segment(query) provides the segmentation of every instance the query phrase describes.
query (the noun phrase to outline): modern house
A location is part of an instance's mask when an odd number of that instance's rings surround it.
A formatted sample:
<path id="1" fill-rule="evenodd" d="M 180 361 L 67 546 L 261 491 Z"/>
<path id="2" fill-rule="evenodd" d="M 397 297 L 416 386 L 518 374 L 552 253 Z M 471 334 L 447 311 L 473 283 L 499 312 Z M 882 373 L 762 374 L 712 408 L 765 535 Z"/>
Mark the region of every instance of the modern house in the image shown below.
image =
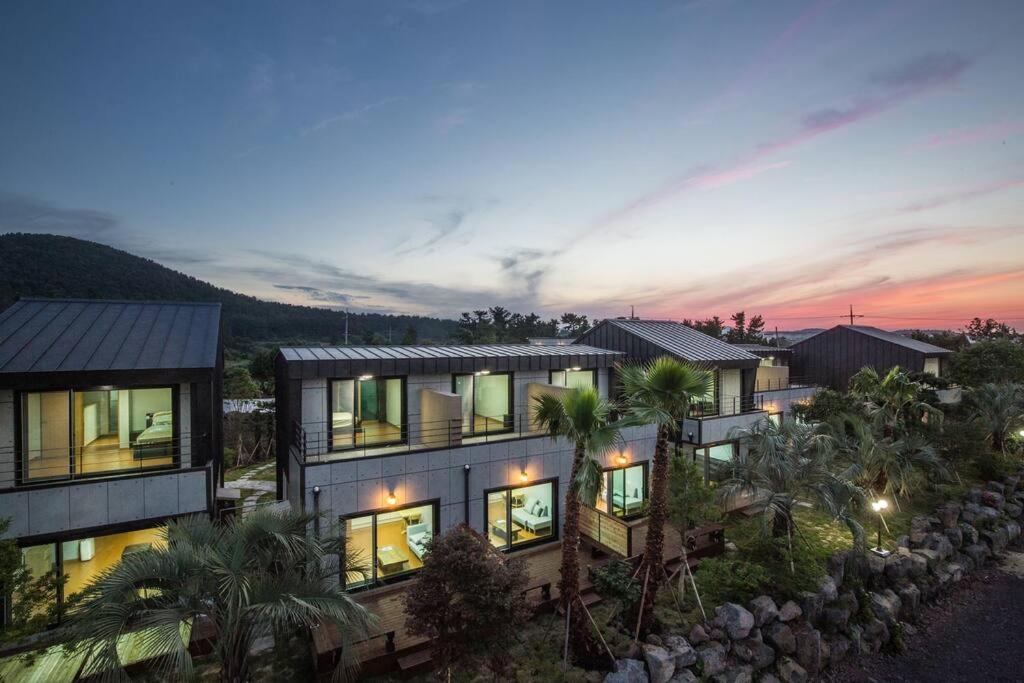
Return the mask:
<path id="1" fill-rule="evenodd" d="M 581 345 L 485 345 L 282 348 L 276 359 L 276 388 L 279 498 L 287 498 L 292 508 L 318 514 L 317 526 L 338 524 L 346 534 L 349 549 L 370 561 L 369 577 L 340 576 L 349 588 L 383 584 L 412 575 L 421 566 L 425 544 L 432 536 L 464 522 L 488 536 L 495 546 L 509 553 L 557 541 L 563 516 L 559 506 L 569 483 L 573 447 L 541 432 L 532 417 L 535 396 L 557 394 L 574 387 L 596 387 L 601 395 L 608 396 L 611 369 L 624 355 L 615 351 Z M 598 514 L 611 521 L 641 512 L 647 497 L 647 460 L 653 452 L 654 431 L 644 426 L 625 429 L 623 450 L 605 455 L 606 495 L 594 504 Z"/>
<path id="2" fill-rule="evenodd" d="M 868 326 L 852 325 L 839 325 L 792 345 L 791 367 L 795 375 L 803 377 L 817 384 L 839 390 L 847 390 L 851 377 L 866 365 L 871 367 L 883 374 L 897 365 L 906 371 L 929 373 L 941 378 L 945 373 L 947 359 L 953 354 L 950 350 L 895 333 Z"/>
<path id="3" fill-rule="evenodd" d="M 22 299 L 0 314 L 0 517 L 9 520 L 8 536 L 17 539 L 25 564 L 37 575 L 54 569 L 70 577 L 56 597 L 59 613 L 66 599 L 123 556 L 161 542 L 156 527 L 167 519 L 186 514 L 212 512 L 215 481 L 219 480 L 222 448 L 221 357 L 220 304 L 81 300 Z"/>
<path id="4" fill-rule="evenodd" d="M 733 344 L 761 359 L 757 369 L 755 383 L 755 401 L 768 412 L 769 418 L 778 421 L 784 419 L 793 404 L 809 401 L 818 390 L 817 384 L 811 380 L 791 373 L 792 350 L 788 348 L 758 344 Z"/>

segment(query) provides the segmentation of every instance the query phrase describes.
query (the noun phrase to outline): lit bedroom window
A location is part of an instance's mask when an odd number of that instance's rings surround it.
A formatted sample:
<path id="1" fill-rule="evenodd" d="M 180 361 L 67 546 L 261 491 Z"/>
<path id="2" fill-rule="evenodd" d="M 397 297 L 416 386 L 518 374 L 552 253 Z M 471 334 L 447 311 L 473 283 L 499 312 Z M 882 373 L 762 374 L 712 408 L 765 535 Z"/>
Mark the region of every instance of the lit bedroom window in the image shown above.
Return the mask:
<path id="1" fill-rule="evenodd" d="M 356 379 L 331 380 L 331 422 L 330 426 L 332 450 L 340 450 L 361 447 L 403 443 L 406 439 L 404 393 L 404 380 L 400 378 L 376 378 L 367 376 Z"/>
<path id="2" fill-rule="evenodd" d="M 503 549 L 509 549 L 541 541 L 553 539 L 557 528 L 557 488 L 555 479 L 527 486 L 494 490 L 487 493 L 486 516 L 486 524 L 488 536 L 494 546 Z"/>
<path id="3" fill-rule="evenodd" d="M 625 518 L 637 516 L 643 513 L 647 496 L 647 470 L 645 462 L 627 467 L 609 470 L 604 473 L 604 490 L 595 507 L 616 516 Z"/>
<path id="4" fill-rule="evenodd" d="M 346 564 L 361 569 L 346 574 L 344 581 L 346 588 L 355 588 L 389 580 L 407 575 L 421 568 L 429 543 L 435 535 L 438 512 L 437 503 L 415 505 L 393 510 L 380 511 L 343 518 L 345 540 Z"/>
<path id="5" fill-rule="evenodd" d="M 173 464 L 176 452 L 174 416 L 174 390 L 170 387 L 132 389 L 120 388 L 25 393 L 22 400 L 23 480 L 39 480 L 152 468 Z"/>

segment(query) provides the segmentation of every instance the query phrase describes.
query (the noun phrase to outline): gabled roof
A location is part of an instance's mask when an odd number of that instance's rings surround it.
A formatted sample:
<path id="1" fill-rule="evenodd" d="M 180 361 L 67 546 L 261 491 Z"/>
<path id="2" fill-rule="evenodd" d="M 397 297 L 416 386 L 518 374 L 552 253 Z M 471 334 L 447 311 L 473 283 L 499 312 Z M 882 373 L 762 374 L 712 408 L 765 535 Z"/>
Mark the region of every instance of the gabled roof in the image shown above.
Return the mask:
<path id="1" fill-rule="evenodd" d="M 953 354 L 951 350 L 921 341 L 896 333 L 870 326 L 856 325 L 837 325 L 835 329 L 843 329 L 868 336 L 903 347 L 915 352 L 921 353 L 927 356 L 944 356 Z M 797 346 L 807 340 L 803 340 L 793 346 Z"/>
<path id="2" fill-rule="evenodd" d="M 0 314 L 0 375 L 42 373 L 215 368 L 218 362 L 220 338 L 220 303 L 194 303 L 23 298 Z"/>
<path id="3" fill-rule="evenodd" d="M 554 370 L 576 367 L 597 368 L 609 367 L 622 358 L 621 353 L 605 349 L 578 345 L 482 344 L 478 345 L 354 346 L 328 347 L 281 347 L 279 356 L 289 368 L 289 376 L 348 377 L 367 373 L 380 375 L 433 374 L 446 374 L 481 371 Z M 302 373 L 303 368 L 311 374 Z"/>
<path id="4" fill-rule="evenodd" d="M 580 337 L 578 342 L 616 349 L 625 352 L 627 356 L 636 359 L 644 359 L 662 355 L 669 355 L 694 363 L 704 363 L 721 367 L 756 367 L 760 361 L 758 357 L 743 349 L 710 336 L 675 321 L 628 319 L 606 319 Z M 630 339 L 642 342 L 642 344 L 631 343 Z"/>

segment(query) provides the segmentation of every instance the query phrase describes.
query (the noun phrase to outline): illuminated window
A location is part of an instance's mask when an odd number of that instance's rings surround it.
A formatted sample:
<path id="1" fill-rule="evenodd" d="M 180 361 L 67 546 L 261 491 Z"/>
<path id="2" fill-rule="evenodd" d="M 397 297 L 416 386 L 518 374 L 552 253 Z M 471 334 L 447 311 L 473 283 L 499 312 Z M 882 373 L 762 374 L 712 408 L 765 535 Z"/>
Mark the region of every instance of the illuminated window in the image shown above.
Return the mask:
<path id="1" fill-rule="evenodd" d="M 332 380 L 330 393 L 331 415 L 330 429 L 332 450 L 341 450 L 359 447 L 403 443 L 406 439 L 404 398 L 405 394 L 404 380 L 400 378 L 379 378 L 365 377 L 356 379 Z"/>
<path id="2" fill-rule="evenodd" d="M 521 487 L 512 487 L 494 490 L 487 493 L 486 522 L 488 536 L 494 546 L 504 550 L 555 538 L 557 523 L 557 494 L 556 479 Z"/>
<path id="3" fill-rule="evenodd" d="M 596 370 L 591 369 L 585 370 L 555 370 L 550 372 L 550 376 L 549 383 L 555 386 L 584 389 L 597 387 Z"/>
<path id="4" fill-rule="evenodd" d="M 604 473 L 604 480 L 605 486 L 603 496 L 599 496 L 599 504 L 597 508 L 610 514 L 620 517 L 631 517 L 642 514 L 648 495 L 647 488 L 647 473 L 646 462 L 627 467 L 609 470 Z"/>
<path id="5" fill-rule="evenodd" d="M 410 574 L 422 567 L 428 544 L 437 531 L 438 503 L 428 503 L 352 516 L 343 519 L 346 546 L 346 565 L 351 569 L 353 565 L 361 571 L 349 571 L 345 577 L 345 587 L 352 588 L 383 582 Z"/>
<path id="6" fill-rule="evenodd" d="M 453 391 L 461 397 L 463 435 L 477 435 L 505 432 L 513 430 L 512 377 L 507 373 L 482 373 L 455 375 L 453 381 Z"/>

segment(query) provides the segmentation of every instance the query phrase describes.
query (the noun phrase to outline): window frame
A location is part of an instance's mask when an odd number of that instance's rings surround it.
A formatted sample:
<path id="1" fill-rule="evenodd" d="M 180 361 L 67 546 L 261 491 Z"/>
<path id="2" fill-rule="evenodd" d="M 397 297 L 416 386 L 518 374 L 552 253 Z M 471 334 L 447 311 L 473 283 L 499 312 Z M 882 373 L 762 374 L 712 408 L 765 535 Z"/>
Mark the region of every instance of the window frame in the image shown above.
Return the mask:
<path id="1" fill-rule="evenodd" d="M 359 445 L 355 438 L 355 427 L 353 423 L 353 437 L 351 446 L 336 447 L 334 441 L 333 407 L 334 408 L 333 383 L 339 381 L 353 381 L 353 405 L 355 405 L 355 389 L 360 381 L 371 381 L 369 380 L 360 380 L 358 376 L 352 377 L 331 377 L 327 379 L 327 409 L 326 418 L 328 453 L 371 449 L 406 444 L 409 440 L 408 396 L 407 383 L 407 376 L 403 375 L 372 376 L 373 381 L 401 380 L 401 404 L 402 424 L 400 428 L 401 437 L 397 440 L 384 441 Z"/>
<path id="2" fill-rule="evenodd" d="M 338 568 L 339 580 L 342 589 L 348 592 L 357 592 L 402 581 L 415 576 L 421 568 L 411 569 L 390 577 L 382 578 L 378 577 L 376 562 L 378 515 L 384 513 L 399 512 L 413 508 L 431 506 L 432 510 L 433 539 L 441 535 L 441 498 L 433 498 L 400 505 L 388 506 L 339 515 L 339 525 L 343 534 L 348 520 L 372 515 L 373 519 L 371 530 L 371 577 L 360 585 L 348 587 L 345 570 L 347 546 L 343 548 Z"/>
<path id="3" fill-rule="evenodd" d="M 566 388 L 572 388 L 568 386 L 568 372 L 581 373 L 590 373 L 592 378 L 592 386 L 596 391 L 598 388 L 598 377 L 596 368 L 582 368 L 578 370 L 567 369 L 548 370 L 548 384 Z M 555 385 L 553 382 L 553 375 L 557 372 L 566 373 L 566 385 Z"/>
<path id="4" fill-rule="evenodd" d="M 81 385 L 50 389 L 18 390 L 14 391 L 15 418 L 14 422 L 15 464 L 15 487 L 26 487 L 57 484 L 85 479 L 125 476 L 136 476 L 140 474 L 181 468 L 181 422 L 180 383 L 161 383 L 138 385 Z M 75 443 L 75 394 L 96 391 L 130 391 L 147 389 L 171 389 L 172 428 L 170 464 L 155 465 L 126 470 L 115 470 L 85 473 L 75 473 L 75 454 L 77 447 Z M 67 393 L 69 412 L 68 437 L 68 476 L 30 478 L 25 477 L 25 460 L 27 456 L 26 431 L 26 402 L 28 394 Z"/>
<path id="5" fill-rule="evenodd" d="M 496 372 L 489 372 L 483 375 L 472 372 L 453 373 L 451 380 L 451 392 L 461 397 L 456 390 L 457 377 L 474 376 L 472 403 L 472 414 L 476 416 L 476 379 L 482 376 L 486 377 L 493 376 L 508 376 L 508 394 L 507 405 L 509 410 L 510 422 L 509 426 L 499 430 L 482 432 L 478 434 L 475 430 L 475 419 L 471 431 L 467 432 L 463 424 L 462 438 L 470 438 L 478 436 L 485 436 L 511 433 L 515 431 L 515 390 L 514 373 L 510 371 L 500 371 Z"/>
<path id="6" fill-rule="evenodd" d="M 649 476 L 650 462 L 649 460 L 631 462 L 622 466 L 602 468 L 603 473 L 611 473 L 617 471 L 623 471 L 635 467 L 641 467 L 643 476 L 643 488 L 645 495 L 644 502 L 649 504 L 650 496 L 650 480 Z M 638 519 L 644 517 L 646 514 L 642 511 L 630 514 L 616 515 L 613 511 L 614 506 L 612 502 L 613 491 L 611 486 L 606 486 L 604 493 L 605 504 L 608 510 L 607 514 L 616 518 L 626 521 Z M 622 480 L 625 484 L 625 473 Z"/>
<path id="7" fill-rule="evenodd" d="M 538 480 L 523 482 L 519 484 L 488 488 L 483 491 L 483 534 L 493 548 L 504 553 L 510 553 L 560 540 L 560 506 L 558 477 L 550 477 Z M 503 492 L 508 492 L 505 503 L 505 520 L 507 529 L 511 529 L 512 491 L 526 488 L 546 484 L 552 486 L 552 512 L 552 535 L 513 545 L 510 533 L 503 547 L 495 546 L 490 540 L 490 536 L 488 512 L 488 498 L 492 493 Z"/>

